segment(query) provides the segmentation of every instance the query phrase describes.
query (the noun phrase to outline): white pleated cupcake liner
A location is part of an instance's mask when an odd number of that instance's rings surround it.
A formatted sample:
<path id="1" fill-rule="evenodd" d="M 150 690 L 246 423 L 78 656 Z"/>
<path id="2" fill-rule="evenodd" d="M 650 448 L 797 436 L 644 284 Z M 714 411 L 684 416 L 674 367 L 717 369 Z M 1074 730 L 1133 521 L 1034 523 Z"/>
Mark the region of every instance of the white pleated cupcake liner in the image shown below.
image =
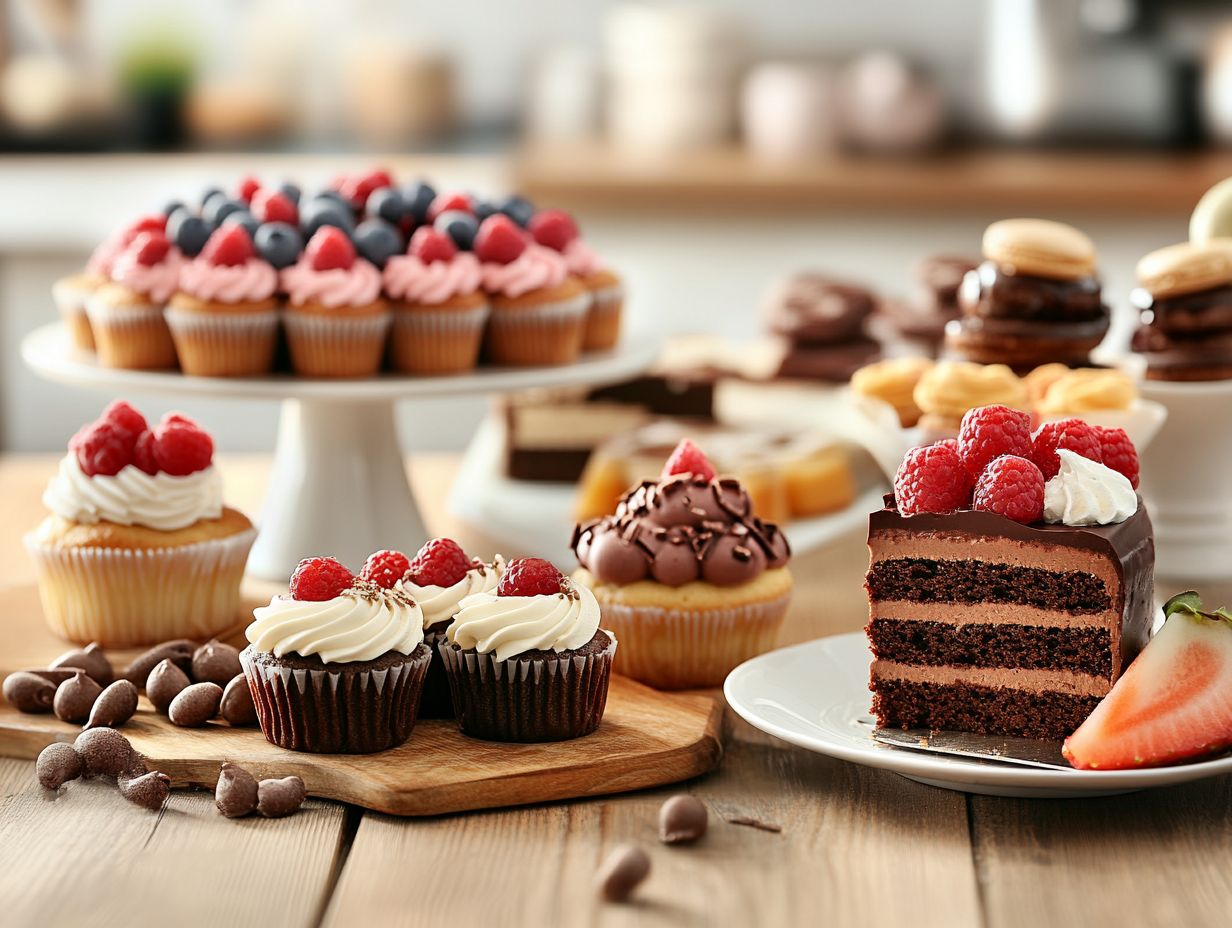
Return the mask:
<path id="1" fill-rule="evenodd" d="M 105 647 L 137 647 L 182 637 L 203 640 L 234 627 L 240 614 L 240 587 L 248 554 L 257 534 L 254 528 L 223 538 L 166 548 L 130 549 L 43 544 L 28 534 L 23 540 L 36 568 L 46 624 L 58 635 L 78 643 L 97 641 Z"/>
<path id="2" fill-rule="evenodd" d="M 576 738 L 596 730 L 602 718 L 617 641 L 615 633 L 603 628 L 611 642 L 602 652 L 587 654 L 565 653 L 499 661 L 494 655 L 465 650 L 442 639 L 436 647 L 449 681 L 455 713 L 461 731 L 469 736 L 487 740 L 514 742 L 543 742 Z"/>
<path id="3" fill-rule="evenodd" d="M 788 593 L 769 601 L 731 607 L 704 609 L 684 609 L 625 605 L 599 600 L 603 624 L 621 637 L 622 646 L 614 671 L 660 689 L 679 689 L 720 686 L 730 671 L 746 660 L 773 648 L 791 598 Z"/>
<path id="4" fill-rule="evenodd" d="M 594 307 L 608 308 L 622 304 L 624 297 L 624 287 L 618 283 L 617 285 L 590 290 L 593 300 Z"/>
<path id="5" fill-rule="evenodd" d="M 484 305 L 462 310 L 434 310 L 429 308 L 417 307 L 413 309 L 395 312 L 394 317 L 394 328 L 405 329 L 417 335 L 454 334 L 468 334 L 482 329 L 490 314 L 490 307 Z"/>
<path id="6" fill-rule="evenodd" d="M 175 347 L 162 308 L 145 305 L 119 305 L 92 297 L 86 301 L 86 312 L 99 360 L 104 366 L 127 369 L 169 369 L 177 366 Z"/>
<path id="7" fill-rule="evenodd" d="M 267 373 L 272 368 L 277 345 L 279 311 L 273 310 L 250 313 L 216 313 L 191 311 L 168 307 L 164 314 L 174 340 L 182 369 L 186 374 L 198 376 L 247 376 Z"/>
<path id="8" fill-rule="evenodd" d="M 387 311 L 374 316 L 356 318 L 343 316 L 333 317 L 306 314 L 289 310 L 283 318 L 292 363 L 297 372 L 309 376 L 370 376 L 380 369 L 387 334 L 392 322 L 392 313 Z"/>
<path id="9" fill-rule="evenodd" d="M 253 698 L 262 732 L 270 743 L 287 749 L 315 753 L 367 754 L 395 747 L 409 739 L 416 720 L 425 677 L 433 656 L 431 649 L 422 643 L 400 663 L 384 669 L 359 669 L 359 665 L 373 663 L 340 664 L 322 669 L 293 668 L 256 659 L 252 645 L 241 651 L 240 660 Z"/>
<path id="10" fill-rule="evenodd" d="M 590 293 L 586 292 L 576 297 L 535 306 L 506 309 L 494 307 L 485 336 L 485 350 L 490 359 L 499 364 L 526 365 L 571 363 L 581 354 L 586 315 L 591 303 Z"/>

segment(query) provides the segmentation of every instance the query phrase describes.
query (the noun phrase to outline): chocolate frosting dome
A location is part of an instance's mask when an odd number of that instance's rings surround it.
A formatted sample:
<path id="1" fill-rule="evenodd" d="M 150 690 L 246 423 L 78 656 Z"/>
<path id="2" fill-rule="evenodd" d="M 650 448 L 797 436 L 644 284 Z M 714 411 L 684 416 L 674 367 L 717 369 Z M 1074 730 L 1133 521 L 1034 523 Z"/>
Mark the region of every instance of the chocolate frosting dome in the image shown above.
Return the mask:
<path id="1" fill-rule="evenodd" d="M 749 496 L 737 480 L 729 477 L 707 479 L 682 473 L 657 481 L 646 481 L 629 491 L 621 500 L 614 515 L 577 526 L 571 543 L 579 562 L 601 582 L 623 585 L 649 579 L 674 587 L 700 580 L 719 586 L 735 586 L 752 581 L 767 569 L 783 567 L 791 557 L 789 543 L 776 525 L 763 522 L 753 514 Z"/>

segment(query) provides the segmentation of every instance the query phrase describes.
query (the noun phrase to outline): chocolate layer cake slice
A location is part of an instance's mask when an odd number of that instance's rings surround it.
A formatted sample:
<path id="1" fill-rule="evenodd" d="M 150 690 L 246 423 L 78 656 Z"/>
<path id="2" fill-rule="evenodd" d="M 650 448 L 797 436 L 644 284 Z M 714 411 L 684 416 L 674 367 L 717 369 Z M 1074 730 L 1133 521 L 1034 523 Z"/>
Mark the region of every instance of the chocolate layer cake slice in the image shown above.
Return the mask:
<path id="1" fill-rule="evenodd" d="M 874 656 L 871 671 L 872 708 L 880 727 L 943 729 L 1058 740 L 1073 732 L 1107 692 L 1149 638 L 1153 604 L 1154 543 L 1149 515 L 1141 504 L 1126 521 L 1108 525 L 1020 524 L 993 512 L 966 510 L 945 514 L 900 515 L 890 495 L 883 510 L 871 514 L 869 531 L 870 567 L 865 581 L 871 609 L 867 632 Z"/>

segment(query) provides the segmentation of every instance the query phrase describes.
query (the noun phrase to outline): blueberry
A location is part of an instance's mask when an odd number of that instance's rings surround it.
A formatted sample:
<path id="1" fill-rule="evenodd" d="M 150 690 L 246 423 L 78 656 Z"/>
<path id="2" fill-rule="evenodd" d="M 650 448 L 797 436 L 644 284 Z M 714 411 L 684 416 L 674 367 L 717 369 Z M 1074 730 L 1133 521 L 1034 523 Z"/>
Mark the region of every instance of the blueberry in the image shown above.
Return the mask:
<path id="1" fill-rule="evenodd" d="M 165 204 L 162 211 L 162 215 L 169 217 L 178 210 L 186 209 L 186 205 L 182 201 L 176 200 L 172 200 Z"/>
<path id="2" fill-rule="evenodd" d="M 499 210 L 511 219 L 518 225 L 524 228 L 528 225 L 536 210 L 530 202 L 520 196 L 514 195 L 508 198 L 500 205 Z"/>
<path id="3" fill-rule="evenodd" d="M 384 267 L 389 258 L 402 252 L 403 248 L 402 238 L 395 226 L 379 218 L 370 218 L 356 226 L 353 238 L 357 252 L 379 267 Z"/>
<path id="4" fill-rule="evenodd" d="M 203 205 L 202 216 L 213 228 L 219 226 L 232 213 L 248 210 L 246 204 L 223 196 L 213 196 Z"/>
<path id="5" fill-rule="evenodd" d="M 305 238 L 310 238 L 322 225 L 329 225 L 341 228 L 351 235 L 354 229 L 354 221 L 351 209 L 328 197 L 318 195 L 302 206 L 300 213 L 300 225 Z"/>
<path id="6" fill-rule="evenodd" d="M 450 237 L 458 248 L 462 250 L 471 250 L 478 227 L 478 220 L 469 213 L 457 210 L 452 210 L 441 213 L 434 222 L 434 228 Z"/>
<path id="7" fill-rule="evenodd" d="M 223 221 L 222 225 L 241 225 L 246 229 L 249 234 L 250 238 L 254 236 L 261 223 L 248 209 L 231 212 Z"/>
<path id="8" fill-rule="evenodd" d="M 274 222 L 260 225 L 254 237 L 254 244 L 261 256 L 274 267 L 279 269 L 290 266 L 296 262 L 303 248 L 303 239 L 298 229 L 288 223 Z"/>
<path id="9" fill-rule="evenodd" d="M 173 210 L 167 214 L 166 229 L 166 234 L 169 240 L 175 241 L 178 231 L 179 225 L 186 219 L 194 216 L 195 214 L 182 204 L 179 208 Z"/>
<path id="10" fill-rule="evenodd" d="M 339 207 L 348 212 L 352 212 L 352 207 L 350 201 L 338 191 L 331 188 L 325 188 L 314 193 L 310 199 L 315 200 L 324 199 L 336 203 Z"/>
<path id="11" fill-rule="evenodd" d="M 476 219 L 480 222 L 499 211 L 496 205 L 490 201 L 479 199 L 474 199 L 472 203 L 472 209 Z"/>
<path id="12" fill-rule="evenodd" d="M 435 188 L 424 182 L 420 181 L 407 184 L 401 188 L 402 197 L 411 214 L 417 223 L 422 224 L 426 219 L 429 207 L 436 196 Z"/>
<path id="13" fill-rule="evenodd" d="M 208 187 L 202 191 L 199 202 L 203 208 L 208 201 L 217 196 L 225 196 L 225 192 L 221 188 L 215 187 Z"/>
<path id="14" fill-rule="evenodd" d="M 381 219 L 396 226 L 408 215 L 408 209 L 401 193 L 395 188 L 382 188 L 373 192 L 367 200 L 366 211 L 368 216 Z"/>
<path id="15" fill-rule="evenodd" d="M 288 181 L 284 181 L 276 188 L 293 203 L 298 204 L 301 198 L 301 190 L 299 186 L 292 182 Z"/>
<path id="16" fill-rule="evenodd" d="M 194 257 L 202 250 L 211 233 L 211 227 L 200 217 L 189 214 L 184 217 L 177 223 L 173 233 L 169 223 L 168 233 L 174 243 L 185 256 Z"/>

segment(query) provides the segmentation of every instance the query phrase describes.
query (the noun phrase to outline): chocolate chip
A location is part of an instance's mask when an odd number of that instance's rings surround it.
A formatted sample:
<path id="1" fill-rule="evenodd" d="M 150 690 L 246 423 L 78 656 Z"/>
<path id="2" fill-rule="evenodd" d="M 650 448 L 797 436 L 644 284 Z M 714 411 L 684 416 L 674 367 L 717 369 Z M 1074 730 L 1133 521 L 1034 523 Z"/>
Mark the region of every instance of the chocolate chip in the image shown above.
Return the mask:
<path id="1" fill-rule="evenodd" d="M 248 770 L 228 762 L 222 765 L 215 793 L 216 805 L 220 813 L 229 818 L 243 817 L 255 811 L 258 805 L 258 782 Z"/>
<path id="2" fill-rule="evenodd" d="M 259 781 L 257 810 L 263 817 L 274 818 L 289 815 L 298 809 L 306 797 L 306 790 L 302 779 L 297 776 L 290 776 L 280 779 L 267 779 Z"/>
<path id="3" fill-rule="evenodd" d="M 782 832 L 782 826 L 775 823 L 765 822 L 750 816 L 744 815 L 732 815 L 726 817 L 726 821 L 731 824 L 749 827 L 777 834 Z"/>
<path id="4" fill-rule="evenodd" d="M 170 778 L 165 774 L 155 770 L 132 777 L 121 775 L 116 781 L 122 796 L 129 801 L 154 811 L 159 810 L 170 792 Z"/>
<path id="5" fill-rule="evenodd" d="M 211 640 L 196 650 L 192 656 L 191 673 L 193 680 L 197 682 L 211 682 L 224 686 L 238 674 L 242 672 L 239 657 L 239 652 L 235 647 L 215 640 Z"/>
<path id="6" fill-rule="evenodd" d="M 58 687 L 62 683 L 71 678 L 83 668 L 67 667 L 60 667 L 58 668 L 48 668 L 28 669 L 21 672 L 35 675 L 45 680 Z"/>
<path id="7" fill-rule="evenodd" d="M 89 729 L 99 727 L 119 727 L 132 718 L 136 711 L 138 702 L 138 690 L 132 683 L 125 679 L 115 681 L 102 691 L 94 703 L 84 728 Z"/>
<path id="8" fill-rule="evenodd" d="M 167 713 L 172 702 L 178 694 L 190 685 L 190 680 L 183 670 L 169 659 L 163 659 L 151 670 L 145 682 L 146 695 L 157 711 L 163 714 Z"/>
<path id="9" fill-rule="evenodd" d="M 80 723 L 87 719 L 95 702 L 102 691 L 98 683 L 83 671 L 78 671 L 74 676 L 60 685 L 56 690 L 53 702 L 53 709 L 56 717 L 65 722 Z"/>
<path id="10" fill-rule="evenodd" d="M 650 871 L 650 859 L 644 850 L 639 847 L 625 844 L 614 848 L 597 872 L 595 882 L 598 892 L 604 900 L 612 902 L 622 902 L 627 900 L 637 886 L 644 881 Z"/>
<path id="11" fill-rule="evenodd" d="M 228 682 L 223 692 L 220 707 L 220 715 L 232 726 L 248 726 L 256 723 L 257 716 L 253 699 L 246 677 L 241 673 Z"/>
<path id="12" fill-rule="evenodd" d="M 659 812 L 659 832 L 660 840 L 667 844 L 690 843 L 700 838 L 706 833 L 708 821 L 708 810 L 704 803 L 690 794 L 678 794 L 666 800 L 662 805 Z"/>
<path id="13" fill-rule="evenodd" d="M 61 655 L 49 664 L 49 668 L 73 667 L 83 670 L 102 687 L 109 685 L 114 679 L 113 667 L 98 643 L 94 641 L 82 649 L 70 651 Z"/>
<path id="14" fill-rule="evenodd" d="M 19 671 L 8 675 L 3 681 L 3 698 L 15 708 L 24 713 L 45 713 L 51 711 L 57 688 L 55 684 L 34 673 Z"/>
<path id="15" fill-rule="evenodd" d="M 174 698 L 169 707 L 168 713 L 171 723 L 181 727 L 199 727 L 215 717 L 218 713 L 223 692 L 222 688 L 215 683 L 206 682 L 189 685 Z"/>
<path id="16" fill-rule="evenodd" d="M 76 779 L 82 775 L 84 768 L 82 758 L 73 746 L 65 743 L 56 742 L 45 747 L 39 755 L 36 764 L 37 779 L 44 788 L 56 790 L 66 782 Z"/>
<path id="17" fill-rule="evenodd" d="M 73 746 L 82 759 L 84 766 L 83 775 L 87 777 L 102 776 L 116 777 L 122 774 L 137 775 L 145 772 L 144 760 L 123 735 L 111 728 L 94 728 L 82 732 L 75 740 Z"/>
<path id="18" fill-rule="evenodd" d="M 197 646 L 195 642 L 187 639 L 175 639 L 155 646 L 142 653 L 129 666 L 123 676 L 140 688 L 144 685 L 152 669 L 162 660 L 168 659 L 186 673 L 191 670 L 192 656 Z"/>

